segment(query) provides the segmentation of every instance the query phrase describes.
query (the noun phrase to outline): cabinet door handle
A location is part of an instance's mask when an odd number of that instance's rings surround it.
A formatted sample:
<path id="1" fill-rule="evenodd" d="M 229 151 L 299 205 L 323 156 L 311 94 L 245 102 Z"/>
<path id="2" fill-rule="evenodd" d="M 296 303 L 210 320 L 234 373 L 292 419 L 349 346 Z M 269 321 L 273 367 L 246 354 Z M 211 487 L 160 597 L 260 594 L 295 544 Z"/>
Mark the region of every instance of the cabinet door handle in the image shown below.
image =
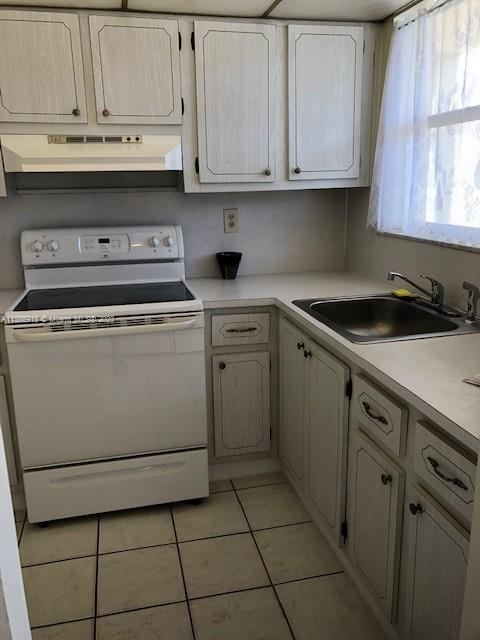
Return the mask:
<path id="1" fill-rule="evenodd" d="M 227 333 L 248 333 L 256 331 L 257 327 L 247 327 L 245 328 L 231 328 L 226 330 Z"/>
<path id="2" fill-rule="evenodd" d="M 381 476 L 381 481 L 383 485 L 387 485 L 391 483 L 392 481 L 392 476 L 389 474 L 382 473 Z"/>
<path id="3" fill-rule="evenodd" d="M 80 116 L 81 113 L 79 108 L 77 107 L 75 107 L 72 111 L 72 115 L 74 115 L 76 117 Z"/>
<path id="4" fill-rule="evenodd" d="M 304 357 L 307 358 L 312 357 L 312 352 L 309 350 L 310 351 L 304 350 Z"/>
<path id="5" fill-rule="evenodd" d="M 446 482 L 451 483 L 456 486 L 464 490 L 468 490 L 467 485 L 461 480 L 457 478 L 453 477 L 449 477 L 444 474 L 439 468 L 439 462 L 435 459 L 431 457 L 427 457 L 428 461 L 432 467 L 435 474 L 440 478 Z"/>
<path id="6" fill-rule="evenodd" d="M 382 415 L 378 415 L 374 413 L 373 412 L 370 405 L 365 401 L 361 401 L 367 415 L 372 419 L 381 423 L 382 424 L 387 425 L 388 423 L 387 419 Z"/>
<path id="7" fill-rule="evenodd" d="M 410 503 L 409 508 L 410 511 L 412 515 L 417 515 L 423 513 L 423 509 L 421 505 L 419 503 L 415 504 L 416 503 Z"/>
<path id="8" fill-rule="evenodd" d="M 303 342 L 297 342 L 297 349 L 299 350 L 304 349 L 305 345 Z"/>
<path id="9" fill-rule="evenodd" d="M 295 167 L 294 172 L 296 174 L 300 174 L 301 172 L 301 171 L 300 167 L 296 166 L 298 167 Z"/>
<path id="10" fill-rule="evenodd" d="M 220 362 L 219 364 L 219 368 L 222 370 L 223 370 L 227 367 L 226 366 L 225 362 Z"/>
<path id="11" fill-rule="evenodd" d="M 264 171 L 264 175 L 269 176 L 271 175 L 271 170 L 268 168 L 267 167 Z"/>
<path id="12" fill-rule="evenodd" d="M 105 118 L 106 117 L 110 116 L 110 111 L 106 108 L 104 108 L 102 112 L 102 114 Z"/>

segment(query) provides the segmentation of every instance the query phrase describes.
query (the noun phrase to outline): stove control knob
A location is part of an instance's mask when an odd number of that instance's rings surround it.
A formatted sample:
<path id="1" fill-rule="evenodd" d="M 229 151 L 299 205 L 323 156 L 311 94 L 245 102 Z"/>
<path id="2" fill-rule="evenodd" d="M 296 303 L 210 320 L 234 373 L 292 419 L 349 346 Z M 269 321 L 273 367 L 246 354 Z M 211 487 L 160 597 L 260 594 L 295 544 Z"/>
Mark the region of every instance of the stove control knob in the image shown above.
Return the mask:
<path id="1" fill-rule="evenodd" d="M 149 241 L 150 246 L 154 247 L 155 248 L 159 247 L 160 243 L 160 238 L 157 236 L 152 236 Z"/>
<path id="2" fill-rule="evenodd" d="M 31 250 L 37 253 L 41 252 L 42 251 L 44 247 L 43 243 L 39 240 L 36 240 L 32 242 L 30 246 Z"/>
<path id="3" fill-rule="evenodd" d="M 164 242 L 165 246 L 170 247 L 174 246 L 175 242 L 173 237 L 169 235 L 164 238 Z"/>
<path id="4" fill-rule="evenodd" d="M 48 242 L 47 247 L 48 251 L 53 252 L 54 252 L 58 251 L 59 247 L 59 245 L 58 241 L 54 240 L 52 240 Z"/>

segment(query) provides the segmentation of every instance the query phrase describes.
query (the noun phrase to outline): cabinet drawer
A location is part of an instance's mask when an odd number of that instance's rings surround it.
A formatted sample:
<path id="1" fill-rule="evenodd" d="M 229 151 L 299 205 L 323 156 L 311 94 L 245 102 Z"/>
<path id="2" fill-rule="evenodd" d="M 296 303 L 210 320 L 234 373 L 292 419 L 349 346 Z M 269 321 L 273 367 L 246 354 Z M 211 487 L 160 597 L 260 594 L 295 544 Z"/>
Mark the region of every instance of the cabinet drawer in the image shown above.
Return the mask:
<path id="1" fill-rule="evenodd" d="M 353 379 L 353 387 L 352 406 L 353 416 L 371 433 L 391 451 L 398 456 L 402 456 L 404 452 L 406 431 L 408 415 L 406 408 L 388 396 L 362 376 L 355 375 Z"/>
<path id="2" fill-rule="evenodd" d="M 416 422 L 414 454 L 414 468 L 417 474 L 430 486 L 450 505 L 469 520 L 471 520 L 473 507 L 475 486 L 476 466 L 473 454 L 465 452 L 446 441 L 441 435 L 424 422 Z"/>
<path id="3" fill-rule="evenodd" d="M 212 317 L 212 346 L 240 345 L 245 344 L 261 344 L 268 343 L 269 339 L 269 313 L 253 314 L 216 315 Z"/>

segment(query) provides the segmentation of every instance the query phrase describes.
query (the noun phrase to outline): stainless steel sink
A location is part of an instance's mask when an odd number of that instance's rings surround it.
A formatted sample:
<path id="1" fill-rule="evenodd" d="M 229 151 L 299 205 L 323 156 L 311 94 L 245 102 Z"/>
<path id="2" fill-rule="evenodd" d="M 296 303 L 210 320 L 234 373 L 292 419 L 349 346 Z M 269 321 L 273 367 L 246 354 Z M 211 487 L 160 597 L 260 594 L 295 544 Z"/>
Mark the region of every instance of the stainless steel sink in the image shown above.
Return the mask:
<path id="1" fill-rule="evenodd" d="M 402 300 L 390 295 L 381 295 L 358 298 L 342 298 L 297 300 L 292 302 L 313 317 L 353 342 L 380 342 L 472 333 L 480 332 L 480 323 L 469 324 L 465 321 L 465 317 L 451 309 L 437 310 L 425 301 Z"/>

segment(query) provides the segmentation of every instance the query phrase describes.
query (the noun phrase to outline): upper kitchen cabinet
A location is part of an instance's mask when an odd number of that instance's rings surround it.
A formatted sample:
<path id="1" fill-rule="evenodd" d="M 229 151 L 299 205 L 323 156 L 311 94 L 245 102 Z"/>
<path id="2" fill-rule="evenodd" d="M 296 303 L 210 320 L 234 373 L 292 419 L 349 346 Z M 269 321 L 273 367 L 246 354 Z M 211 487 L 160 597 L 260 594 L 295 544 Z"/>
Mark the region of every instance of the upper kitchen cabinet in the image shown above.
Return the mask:
<path id="1" fill-rule="evenodd" d="M 78 16 L 70 13 L 56 13 L 0 10 L 0 122 L 54 123 L 85 123 L 87 119 L 83 67 Z"/>
<path id="2" fill-rule="evenodd" d="M 364 27 L 289 25 L 288 30 L 289 159 L 289 180 L 339 179 L 344 178 L 354 179 L 360 177 L 360 153 L 363 63 L 364 51 Z"/>
<path id="3" fill-rule="evenodd" d="M 275 74 L 274 67 L 276 27 L 269 25 L 240 23 L 195 21 L 195 42 L 198 136 L 198 166 L 200 183 L 274 182 L 276 170 L 274 130 L 275 112 Z"/>
<path id="4" fill-rule="evenodd" d="M 179 44 L 178 21 L 154 19 L 104 16 L 90 16 L 90 33 L 93 63 L 97 117 L 98 123 L 151 124 L 180 124 L 182 120 L 182 101 L 180 87 Z"/>

